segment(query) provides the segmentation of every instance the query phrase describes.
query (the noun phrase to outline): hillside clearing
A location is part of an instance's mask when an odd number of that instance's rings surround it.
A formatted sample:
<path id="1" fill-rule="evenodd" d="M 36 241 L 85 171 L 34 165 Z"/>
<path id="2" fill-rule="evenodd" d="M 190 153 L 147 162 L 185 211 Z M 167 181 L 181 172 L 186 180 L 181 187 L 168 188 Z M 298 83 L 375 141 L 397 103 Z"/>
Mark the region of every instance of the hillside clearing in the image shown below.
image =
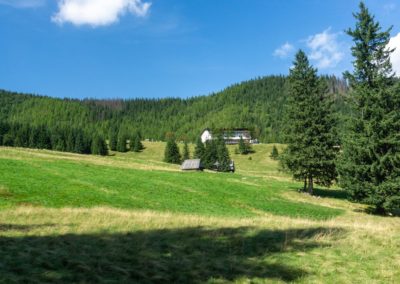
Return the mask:
<path id="1" fill-rule="evenodd" d="M 146 150 L 141 153 L 118 154 L 105 158 L 27 149 L 0 148 L 0 282 L 119 283 L 123 282 L 268 283 L 292 282 L 303 283 L 398 283 L 400 279 L 400 218 L 387 218 L 364 214 L 364 206 L 347 202 L 342 191 L 318 189 L 319 198 L 297 193 L 299 185 L 277 170 L 277 162 L 268 159 L 272 145 L 255 145 L 256 153 L 249 156 L 233 155 L 234 147 L 229 148 L 238 168 L 237 174 L 181 173 L 178 166 L 161 162 L 164 143 L 145 143 Z"/>

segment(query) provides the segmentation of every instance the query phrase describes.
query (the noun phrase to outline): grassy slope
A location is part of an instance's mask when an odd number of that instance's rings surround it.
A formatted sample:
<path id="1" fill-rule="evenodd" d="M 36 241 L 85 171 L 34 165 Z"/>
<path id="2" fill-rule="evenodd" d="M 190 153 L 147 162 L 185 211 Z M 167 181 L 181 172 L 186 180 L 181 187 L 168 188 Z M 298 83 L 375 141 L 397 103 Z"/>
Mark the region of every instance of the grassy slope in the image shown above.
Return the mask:
<path id="1" fill-rule="evenodd" d="M 277 163 L 267 158 L 272 145 L 257 145 L 251 160 L 246 156 L 232 155 L 238 168 L 238 174 L 192 173 L 181 173 L 178 166 L 164 164 L 161 160 L 164 145 L 160 143 L 147 143 L 144 153 L 127 153 L 105 158 L 44 151 L 0 148 L 0 266 L 0 281 L 77 282 L 106 282 L 117 283 L 130 281 L 169 282 L 253 282 L 354 283 L 378 282 L 395 283 L 400 281 L 400 223 L 398 218 L 383 218 L 359 212 L 364 207 L 342 200 L 343 192 L 320 190 L 324 198 L 309 197 L 295 192 L 297 185 L 277 170 Z"/>
<path id="2" fill-rule="evenodd" d="M 106 206 L 129 209 L 146 209 L 218 216 L 249 216 L 270 213 L 296 217 L 327 218 L 341 214 L 340 210 L 304 203 L 287 200 L 281 196 L 282 191 L 292 184 L 273 181 L 265 181 L 256 177 L 246 177 L 242 175 L 206 173 L 188 173 L 164 171 L 151 171 L 143 169 L 122 169 L 109 165 L 94 165 L 88 161 L 68 160 L 50 160 L 46 158 L 36 156 L 35 150 L 28 153 L 20 152 L 22 156 L 19 160 L 5 157 L 0 161 L 0 173 L 3 189 L 7 189 L 8 197 L 0 201 L 0 206 L 11 206 L 19 204 L 30 204 L 38 206 L 55 207 L 83 207 Z M 136 159 L 140 166 L 144 161 L 155 160 L 150 164 L 162 166 L 157 160 L 160 156 L 158 149 L 160 144 L 148 144 L 149 149 L 141 154 L 120 155 L 108 159 L 128 163 L 132 156 L 139 156 L 140 160 Z M 239 169 L 249 160 L 238 160 L 237 165 Z M 70 157 L 79 158 L 79 154 Z M 175 170 L 177 166 L 171 167 L 165 166 Z"/>

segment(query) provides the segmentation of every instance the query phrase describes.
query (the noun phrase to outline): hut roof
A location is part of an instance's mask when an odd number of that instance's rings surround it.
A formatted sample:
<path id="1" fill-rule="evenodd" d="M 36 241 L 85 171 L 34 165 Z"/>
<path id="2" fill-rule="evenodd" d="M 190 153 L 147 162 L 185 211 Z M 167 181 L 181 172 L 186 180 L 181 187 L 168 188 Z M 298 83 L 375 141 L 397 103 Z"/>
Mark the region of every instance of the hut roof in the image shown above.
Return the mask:
<path id="1" fill-rule="evenodd" d="M 201 160 L 199 159 L 189 159 L 184 161 L 181 167 L 182 170 L 198 170 L 202 169 Z"/>

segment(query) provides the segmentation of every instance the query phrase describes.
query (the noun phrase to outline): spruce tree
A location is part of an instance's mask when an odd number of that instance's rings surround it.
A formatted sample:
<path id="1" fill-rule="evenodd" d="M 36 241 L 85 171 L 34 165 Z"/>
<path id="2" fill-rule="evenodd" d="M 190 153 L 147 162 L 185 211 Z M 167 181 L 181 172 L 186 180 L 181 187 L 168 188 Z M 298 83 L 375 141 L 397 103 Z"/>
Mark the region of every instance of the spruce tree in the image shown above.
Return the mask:
<path id="1" fill-rule="evenodd" d="M 58 151 L 65 151 L 65 143 L 64 138 L 58 135 L 54 135 L 53 138 L 52 147 L 53 145 L 53 150 Z"/>
<path id="2" fill-rule="evenodd" d="M 362 1 L 359 7 L 359 12 L 354 14 L 356 21 L 355 29 L 348 29 L 347 34 L 352 37 L 354 44 L 352 48 L 352 54 L 355 59 L 353 63 L 354 69 L 352 73 L 345 74 L 350 84 L 351 90 L 351 104 L 352 114 L 348 121 L 339 168 L 341 186 L 348 191 L 353 200 L 373 205 L 378 213 L 385 213 L 399 211 L 400 207 L 400 192 L 399 188 L 400 180 L 400 88 L 393 78 L 393 73 L 389 55 L 394 51 L 387 48 L 390 37 L 390 29 L 383 31 L 380 25 L 370 13 Z"/>
<path id="3" fill-rule="evenodd" d="M 205 151 L 205 147 L 200 137 L 199 137 L 196 144 L 194 152 L 194 158 L 199 159 L 203 159 Z"/>
<path id="4" fill-rule="evenodd" d="M 27 125 L 18 125 L 18 126 L 15 133 L 14 146 L 19 147 L 28 147 L 29 143 L 29 129 Z"/>
<path id="5" fill-rule="evenodd" d="M 10 132 L 6 133 L 3 137 L 3 144 L 4 146 L 8 146 L 10 147 L 14 146 L 14 137 L 12 133 Z"/>
<path id="6" fill-rule="evenodd" d="M 83 134 L 80 132 L 78 132 L 75 139 L 75 143 L 74 152 L 76 153 L 83 154 L 85 151 L 85 147 L 83 139 Z"/>
<path id="7" fill-rule="evenodd" d="M 214 169 L 214 165 L 218 160 L 218 153 L 217 140 L 207 140 L 205 144 L 205 149 L 203 157 L 203 162 L 202 160 L 203 166 L 207 169 Z"/>
<path id="8" fill-rule="evenodd" d="M 185 160 L 190 159 L 190 153 L 188 144 L 185 140 L 184 145 L 182 159 Z"/>
<path id="9" fill-rule="evenodd" d="M 274 145 L 271 152 L 270 157 L 270 158 L 274 160 L 278 160 L 279 156 L 279 152 L 276 146 Z"/>
<path id="10" fill-rule="evenodd" d="M 27 147 L 31 148 L 35 148 L 39 147 L 37 146 L 38 140 L 37 135 L 38 137 L 38 130 L 37 132 L 36 127 L 31 127 L 29 134 L 29 146 Z"/>
<path id="11" fill-rule="evenodd" d="M 179 164 L 181 161 L 181 157 L 178 146 L 173 138 L 170 138 L 167 142 L 164 155 L 164 161 L 168 163 Z"/>
<path id="12" fill-rule="evenodd" d="M 134 138 L 130 140 L 131 142 L 131 151 L 138 152 L 142 151 L 144 148 L 143 144 L 142 144 L 140 135 L 137 133 Z"/>
<path id="13" fill-rule="evenodd" d="M 1 122 L 0 123 L 0 145 L 3 145 L 3 138 L 6 134 L 8 132 L 9 126 L 7 123 Z"/>
<path id="14" fill-rule="evenodd" d="M 228 149 L 227 148 L 224 139 L 221 137 L 220 137 L 216 140 L 217 148 L 217 153 L 218 169 L 219 171 L 226 172 L 230 171 L 230 164 L 231 162 Z"/>
<path id="15" fill-rule="evenodd" d="M 109 148 L 111 151 L 115 151 L 117 150 L 117 146 L 118 136 L 117 131 L 113 128 L 111 129 L 110 129 L 108 137 L 108 144 Z"/>
<path id="16" fill-rule="evenodd" d="M 243 155 L 243 154 L 247 154 L 247 148 L 245 143 L 242 137 L 241 135 L 238 146 L 239 153 Z"/>
<path id="17" fill-rule="evenodd" d="M 97 142 L 99 145 L 99 150 L 98 154 L 102 156 L 107 156 L 108 154 L 108 148 L 106 142 L 103 138 L 99 137 Z"/>
<path id="18" fill-rule="evenodd" d="M 116 150 L 123 153 L 128 151 L 127 146 L 127 142 L 128 138 L 127 135 L 120 131 L 119 135 L 118 136 L 117 146 Z"/>
<path id="19" fill-rule="evenodd" d="M 66 143 L 65 151 L 68 152 L 72 152 L 74 151 L 75 143 L 74 132 L 69 129 L 70 130 L 66 130 Z"/>
<path id="20" fill-rule="evenodd" d="M 102 137 L 98 136 L 96 136 L 92 141 L 92 145 L 91 150 L 92 154 L 97 155 L 105 156 L 108 155 L 108 149 L 106 143 L 106 142 Z"/>
<path id="21" fill-rule="evenodd" d="M 251 146 L 249 143 L 245 142 L 243 138 L 241 136 L 238 144 L 238 152 L 243 155 L 247 155 L 248 154 L 252 151 Z"/>
<path id="22" fill-rule="evenodd" d="M 46 126 L 41 126 L 37 128 L 37 148 L 42 149 L 49 149 L 53 148 L 51 146 L 50 136 L 48 130 Z"/>
<path id="23" fill-rule="evenodd" d="M 290 71 L 289 82 L 289 94 L 287 112 L 288 126 L 286 130 L 286 141 L 288 145 L 281 157 L 281 163 L 284 169 L 291 173 L 294 179 L 304 181 L 304 189 L 313 195 L 313 187 L 315 183 L 325 186 L 330 186 L 337 176 L 335 164 L 335 160 L 337 152 L 335 145 L 336 144 L 335 121 L 332 109 L 332 101 L 327 95 L 327 93 L 325 81 L 317 76 L 317 70 L 310 66 L 308 59 L 305 53 L 300 50 L 296 55 L 294 66 Z"/>

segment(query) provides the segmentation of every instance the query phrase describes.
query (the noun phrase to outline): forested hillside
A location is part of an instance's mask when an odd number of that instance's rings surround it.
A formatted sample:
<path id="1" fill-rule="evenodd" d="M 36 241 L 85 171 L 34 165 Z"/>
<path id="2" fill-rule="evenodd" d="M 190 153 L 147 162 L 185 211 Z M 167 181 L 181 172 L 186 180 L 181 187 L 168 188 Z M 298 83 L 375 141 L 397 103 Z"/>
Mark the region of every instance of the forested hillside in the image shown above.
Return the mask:
<path id="1" fill-rule="evenodd" d="M 253 136 L 264 142 L 282 142 L 283 138 L 281 132 L 284 123 L 283 112 L 287 96 L 286 83 L 286 76 L 269 76 L 248 81 L 231 86 L 218 93 L 186 99 L 173 98 L 159 99 L 104 100 L 88 99 L 83 100 L 59 99 L 40 96 L 12 93 L 7 91 L 0 91 L 0 121 L 12 126 L 16 125 L 20 127 L 45 127 L 50 130 L 57 129 L 66 129 L 73 132 L 83 132 L 90 136 L 99 135 L 108 138 L 110 132 L 125 133 L 129 136 L 139 130 L 143 138 L 159 140 L 164 140 L 166 133 L 173 132 L 179 140 L 189 139 L 193 141 L 204 128 L 248 128 L 252 130 Z M 334 77 L 326 77 L 330 94 L 334 95 L 338 110 L 343 109 L 343 95 L 347 92 L 346 84 L 341 80 Z M 110 94 L 110 97 L 117 97 L 119 94 Z"/>

